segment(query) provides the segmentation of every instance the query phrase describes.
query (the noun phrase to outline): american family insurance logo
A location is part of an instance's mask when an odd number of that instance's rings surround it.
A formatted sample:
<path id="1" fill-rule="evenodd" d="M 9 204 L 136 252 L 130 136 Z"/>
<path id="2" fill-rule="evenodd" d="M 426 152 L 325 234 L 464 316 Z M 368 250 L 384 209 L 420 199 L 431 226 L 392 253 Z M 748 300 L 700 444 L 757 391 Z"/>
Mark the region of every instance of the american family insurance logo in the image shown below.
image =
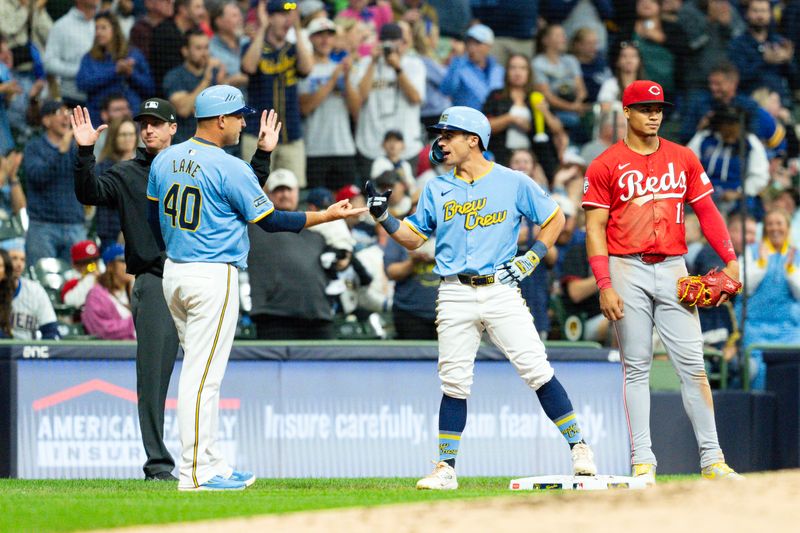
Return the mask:
<path id="1" fill-rule="evenodd" d="M 101 379 L 93 379 L 35 400 L 32 405 L 36 435 L 37 463 L 39 467 L 71 468 L 78 467 L 118 467 L 141 466 L 145 459 L 137 413 L 137 392 Z M 221 398 L 218 442 L 229 461 L 235 459 L 236 435 L 240 398 Z M 164 439 L 173 456 L 180 451 L 176 398 L 167 398 L 166 403 Z"/>

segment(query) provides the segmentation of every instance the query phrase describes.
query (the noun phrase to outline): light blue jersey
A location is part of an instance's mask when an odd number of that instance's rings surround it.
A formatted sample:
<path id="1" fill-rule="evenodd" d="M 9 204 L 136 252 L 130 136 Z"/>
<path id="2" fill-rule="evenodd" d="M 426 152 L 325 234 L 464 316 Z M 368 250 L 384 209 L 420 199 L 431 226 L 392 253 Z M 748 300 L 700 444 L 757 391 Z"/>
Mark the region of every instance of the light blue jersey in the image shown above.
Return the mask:
<path id="1" fill-rule="evenodd" d="M 188 141 L 168 148 L 160 153 L 153 161 L 149 175 L 147 193 L 148 199 L 159 201 L 159 220 L 168 258 L 175 262 L 229 263 L 245 269 L 249 246 L 249 238 L 246 230 L 247 222 L 257 222 L 274 211 L 274 206 L 259 186 L 257 177 L 251 167 L 243 161 L 227 154 L 221 148 L 193 137 Z"/>
<path id="2" fill-rule="evenodd" d="M 540 186 L 527 176 L 494 163 L 490 171 L 470 184 L 452 171 L 429 181 L 421 194 L 416 212 L 403 221 L 425 240 L 436 231 L 435 271 L 442 276 L 466 273 L 482 275 L 493 274 L 497 268 L 516 255 L 521 216 L 526 217 L 541 227 L 547 224 L 558 211 L 558 206 Z"/>

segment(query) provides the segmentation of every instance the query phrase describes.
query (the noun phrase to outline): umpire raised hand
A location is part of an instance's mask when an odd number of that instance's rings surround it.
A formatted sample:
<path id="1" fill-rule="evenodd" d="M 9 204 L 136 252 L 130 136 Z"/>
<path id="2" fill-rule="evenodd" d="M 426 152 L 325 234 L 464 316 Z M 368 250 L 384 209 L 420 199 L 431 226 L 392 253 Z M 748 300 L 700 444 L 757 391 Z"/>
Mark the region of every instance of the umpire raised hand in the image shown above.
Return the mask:
<path id="1" fill-rule="evenodd" d="M 85 205 L 100 205 L 116 208 L 119 212 L 122 231 L 126 242 L 125 251 L 128 272 L 136 276 L 131 301 L 137 337 L 137 377 L 138 411 L 143 443 L 147 458 L 143 468 L 147 480 L 178 481 L 172 474 L 175 462 L 163 442 L 165 400 L 179 345 L 177 333 L 163 296 L 162 281 L 165 256 L 148 224 L 146 190 L 151 164 L 156 155 L 170 146 L 177 127 L 175 109 L 170 102 L 156 97 L 143 102 L 135 119 L 140 127 L 140 137 L 145 148 L 138 148 L 135 159 L 118 163 L 98 177 L 95 172 L 94 145 L 106 125 L 93 128 L 87 108 L 75 107 L 71 119 L 74 137 L 79 147 L 79 155 L 75 170 L 75 192 L 78 200 Z M 276 145 L 279 126 L 274 112 L 262 114 L 258 149 L 251 163 L 261 185 L 267 181 L 269 165 L 269 151 Z"/>

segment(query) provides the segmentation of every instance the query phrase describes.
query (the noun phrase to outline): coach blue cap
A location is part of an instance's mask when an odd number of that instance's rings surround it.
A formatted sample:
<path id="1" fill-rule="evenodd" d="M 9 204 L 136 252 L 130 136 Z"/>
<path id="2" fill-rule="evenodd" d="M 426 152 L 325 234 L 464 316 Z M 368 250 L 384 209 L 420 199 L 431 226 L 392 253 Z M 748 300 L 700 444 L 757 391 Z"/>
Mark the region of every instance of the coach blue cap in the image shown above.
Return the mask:
<path id="1" fill-rule="evenodd" d="M 237 88 L 229 85 L 215 85 L 204 90 L 197 96 L 195 104 L 195 118 L 206 118 L 224 115 L 253 114 L 256 110 L 246 105 L 244 99 L 242 92 Z"/>

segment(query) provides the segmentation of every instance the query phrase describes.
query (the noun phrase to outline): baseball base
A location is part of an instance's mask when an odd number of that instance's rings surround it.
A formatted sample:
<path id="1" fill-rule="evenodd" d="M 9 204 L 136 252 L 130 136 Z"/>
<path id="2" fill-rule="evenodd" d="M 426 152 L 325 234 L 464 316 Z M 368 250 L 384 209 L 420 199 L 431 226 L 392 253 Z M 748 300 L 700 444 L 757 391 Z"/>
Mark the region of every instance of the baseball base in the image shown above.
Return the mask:
<path id="1" fill-rule="evenodd" d="M 643 489 L 647 487 L 644 479 L 625 476 L 602 475 L 590 476 L 548 475 L 514 479 L 510 480 L 509 489 L 514 491 L 529 490 L 597 490 L 620 489 Z"/>

